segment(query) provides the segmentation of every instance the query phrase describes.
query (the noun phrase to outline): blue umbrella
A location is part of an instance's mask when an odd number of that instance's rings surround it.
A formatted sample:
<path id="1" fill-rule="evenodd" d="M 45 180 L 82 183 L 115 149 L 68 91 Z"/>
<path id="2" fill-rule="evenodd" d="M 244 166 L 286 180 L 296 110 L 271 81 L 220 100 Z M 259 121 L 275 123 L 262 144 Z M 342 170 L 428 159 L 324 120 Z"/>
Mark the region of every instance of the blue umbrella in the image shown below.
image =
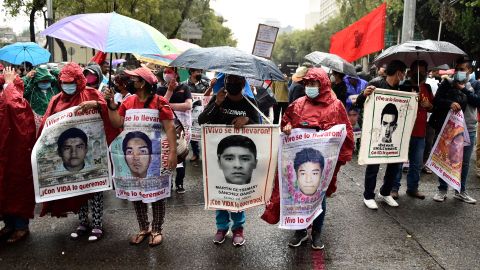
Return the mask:
<path id="1" fill-rule="evenodd" d="M 0 60 L 1 60 L 17 65 L 21 64 L 24 62 L 30 62 L 34 66 L 44 63 L 49 62 L 50 56 L 51 54 L 45 49 L 41 47 L 36 43 L 32 42 L 20 42 L 8 45 L 0 49 Z"/>

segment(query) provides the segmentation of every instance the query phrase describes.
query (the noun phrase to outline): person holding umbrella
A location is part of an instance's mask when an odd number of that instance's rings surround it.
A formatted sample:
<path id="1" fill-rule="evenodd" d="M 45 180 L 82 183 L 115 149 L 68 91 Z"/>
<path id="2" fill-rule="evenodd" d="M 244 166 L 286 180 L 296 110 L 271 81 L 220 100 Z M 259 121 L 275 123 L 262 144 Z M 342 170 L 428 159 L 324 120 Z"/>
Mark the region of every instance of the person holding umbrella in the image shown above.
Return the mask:
<path id="1" fill-rule="evenodd" d="M 158 109 L 160 118 L 167 137 L 169 147 L 168 164 L 168 169 L 172 170 L 176 168 L 177 164 L 176 141 L 176 133 L 173 121 L 174 117 L 173 111 L 167 101 L 162 97 L 155 93 L 157 80 L 156 76 L 147 67 L 143 67 L 130 71 L 124 71 L 130 78 L 136 90 L 134 94 L 123 101 L 121 105 L 115 104 L 113 99 L 114 93 L 112 89 L 107 88 L 104 95 L 108 105 L 108 115 L 112 126 L 119 128 L 123 126 L 126 111 L 132 109 Z M 158 245 L 163 241 L 162 230 L 165 217 L 165 198 L 152 203 L 153 218 L 151 224 L 151 230 L 149 229 L 150 223 L 148 220 L 148 212 L 147 203 L 140 201 L 133 202 L 138 223 L 140 228 L 139 232 L 130 238 L 130 244 L 134 245 L 138 245 L 148 236 L 150 236 L 149 245 L 153 247 Z"/>
<path id="2" fill-rule="evenodd" d="M 227 74 L 225 77 L 225 87 L 220 90 L 210 101 L 198 118 L 199 124 L 219 124 L 234 125 L 235 128 L 241 128 L 247 124 L 259 124 L 259 117 L 257 111 L 250 103 L 257 105 L 255 99 L 246 97 L 242 94 L 242 89 L 245 87 L 246 81 L 245 77 Z M 217 230 L 213 242 L 216 244 L 222 244 L 225 240 L 226 235 L 230 228 L 231 221 L 233 221 L 232 229 L 233 235 L 233 240 L 232 242 L 234 246 L 242 246 L 245 242 L 243 231 L 243 227 L 246 218 L 245 211 L 235 212 L 231 212 L 224 210 L 216 210 L 216 218 Z M 249 98 L 250 102 L 245 99 Z"/>

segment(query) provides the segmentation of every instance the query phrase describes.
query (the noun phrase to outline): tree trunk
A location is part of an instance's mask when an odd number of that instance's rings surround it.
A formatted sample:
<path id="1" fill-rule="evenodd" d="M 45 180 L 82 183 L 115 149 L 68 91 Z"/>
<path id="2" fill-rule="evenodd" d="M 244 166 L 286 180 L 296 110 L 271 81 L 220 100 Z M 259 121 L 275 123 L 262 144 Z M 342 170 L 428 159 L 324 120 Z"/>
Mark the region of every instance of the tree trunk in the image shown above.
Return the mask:
<path id="1" fill-rule="evenodd" d="M 35 21 L 35 14 L 37 10 L 34 8 L 33 7 L 30 13 L 29 24 L 30 38 L 31 42 L 35 42 L 36 41 L 35 34 L 35 27 L 34 23 Z"/>
<path id="2" fill-rule="evenodd" d="M 183 8 L 180 20 L 177 26 L 174 30 L 169 36 L 168 38 L 175 38 L 177 35 L 179 31 L 183 21 L 185 20 L 188 15 L 190 9 L 193 3 L 193 0 L 186 0 L 186 2 L 184 8 Z"/>
<path id="3" fill-rule="evenodd" d="M 55 40 L 60 48 L 62 57 L 61 58 L 63 62 L 68 61 L 68 57 L 67 50 L 63 41 L 59 39 L 55 38 Z"/>

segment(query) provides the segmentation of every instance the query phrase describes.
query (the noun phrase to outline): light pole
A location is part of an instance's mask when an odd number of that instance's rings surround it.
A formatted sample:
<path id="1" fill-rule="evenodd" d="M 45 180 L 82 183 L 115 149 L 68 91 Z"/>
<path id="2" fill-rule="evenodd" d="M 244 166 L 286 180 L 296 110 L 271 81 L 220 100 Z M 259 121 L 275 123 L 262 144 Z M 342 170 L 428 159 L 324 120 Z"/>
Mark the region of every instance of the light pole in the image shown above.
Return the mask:
<path id="1" fill-rule="evenodd" d="M 47 25 L 49 26 L 53 24 L 53 7 L 52 0 L 47 0 Z M 47 37 L 47 42 L 49 50 L 49 51 L 51 54 L 50 61 L 53 62 L 54 62 L 54 41 L 52 37 L 48 36 Z"/>

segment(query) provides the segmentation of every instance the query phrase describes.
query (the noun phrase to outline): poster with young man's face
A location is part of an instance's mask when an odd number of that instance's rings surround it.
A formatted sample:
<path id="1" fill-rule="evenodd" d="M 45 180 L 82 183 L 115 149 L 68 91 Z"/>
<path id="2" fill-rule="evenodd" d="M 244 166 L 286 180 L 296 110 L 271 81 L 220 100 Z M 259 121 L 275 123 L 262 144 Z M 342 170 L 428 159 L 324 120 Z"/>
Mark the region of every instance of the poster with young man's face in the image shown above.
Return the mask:
<path id="1" fill-rule="evenodd" d="M 265 203 L 270 198 L 276 162 L 279 128 L 267 125 L 249 125 L 237 130 L 231 126 L 219 125 L 203 125 L 202 130 L 203 163 L 205 204 L 207 209 L 219 209 L 239 211 Z"/>
<path id="2" fill-rule="evenodd" d="M 46 119 L 44 128 L 32 152 L 32 165 L 36 198 L 37 203 L 76 196 L 89 193 L 112 189 L 111 180 L 109 176 L 109 164 L 108 151 L 102 118 L 96 110 L 90 110 L 86 112 L 75 111 L 76 106 L 51 116 Z"/>
<path id="3" fill-rule="evenodd" d="M 359 164 L 371 164 L 390 163 L 405 162 L 408 158 L 408 148 L 411 134 L 416 117 L 418 103 L 416 93 L 380 89 L 376 89 L 367 99 L 364 106 L 364 114 L 361 144 L 359 159 Z"/>

